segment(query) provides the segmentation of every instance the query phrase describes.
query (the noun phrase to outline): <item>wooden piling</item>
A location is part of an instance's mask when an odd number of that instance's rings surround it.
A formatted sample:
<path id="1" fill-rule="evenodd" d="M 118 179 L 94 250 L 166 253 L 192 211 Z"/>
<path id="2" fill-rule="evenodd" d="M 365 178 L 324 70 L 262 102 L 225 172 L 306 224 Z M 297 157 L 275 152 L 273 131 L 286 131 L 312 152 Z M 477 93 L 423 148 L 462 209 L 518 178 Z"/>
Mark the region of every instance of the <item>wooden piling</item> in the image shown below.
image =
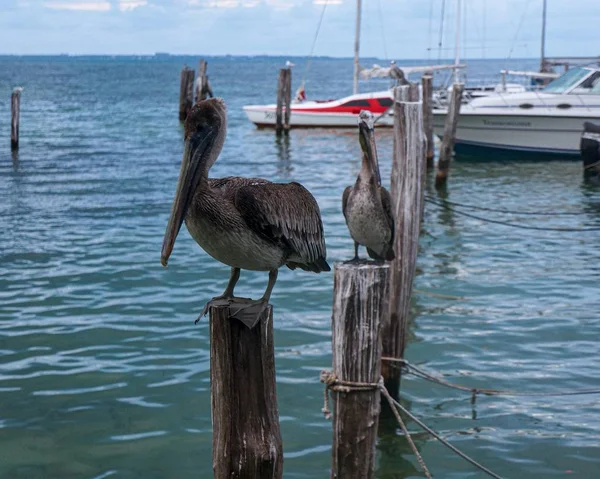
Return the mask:
<path id="1" fill-rule="evenodd" d="M 414 274 L 415 274 L 423 200 L 425 171 L 422 112 L 422 102 L 394 102 L 394 149 L 392 165 L 392 209 L 395 218 L 394 249 L 397 258 L 391 262 L 389 294 L 389 309 L 388 320 L 384 323 L 382 331 L 383 346 L 383 356 L 403 359 L 404 350 L 406 343 L 407 327 Z M 386 362 L 382 363 L 382 374 L 387 388 L 392 396 L 397 397 L 400 384 L 400 370 L 396 364 Z M 396 87 L 395 98 L 399 98 L 404 94 L 398 90 L 407 87 Z"/>
<path id="2" fill-rule="evenodd" d="M 409 83 L 394 88 L 394 105 L 391 105 L 395 114 L 395 105 L 400 102 L 417 102 L 419 99 L 419 90 L 417 84 L 408 82 Z M 401 170 L 394 170 L 394 167 L 398 167 L 393 160 L 392 164 L 391 189 L 392 198 L 398 190 L 398 181 L 401 174 Z M 396 142 L 402 137 L 394 134 L 393 139 L 393 151 L 396 152 L 398 148 L 404 148 L 405 146 L 404 141 L 397 145 Z M 394 126 L 395 124 L 394 132 L 397 128 L 397 120 L 394 116 Z M 399 150 L 399 154 L 403 155 L 403 153 Z"/>
<path id="3" fill-rule="evenodd" d="M 211 402 L 213 429 L 213 469 L 215 479 L 241 479 L 268 478 L 281 479 L 283 475 L 283 460 L 282 443 L 279 424 L 276 392 L 273 329 L 273 313 L 270 305 L 256 326 L 250 329 L 236 319 L 230 318 L 228 306 L 212 306 L 209 311 L 210 316 L 211 384 Z"/>
<path id="4" fill-rule="evenodd" d="M 435 186 L 438 188 L 446 186 L 454 145 L 458 120 L 460 112 L 461 100 L 464 87 L 463 83 L 454 83 L 450 100 L 448 107 L 445 123 L 444 134 L 438 161 L 438 170 L 436 176 Z"/>
<path id="5" fill-rule="evenodd" d="M 198 72 L 198 76 L 196 80 L 195 87 L 195 102 L 198 103 L 198 102 L 214 96 L 208 79 L 207 70 L 207 62 L 201 59 L 199 61 Z"/>
<path id="6" fill-rule="evenodd" d="M 19 137 L 20 115 L 20 101 L 22 88 L 18 87 L 13 89 L 11 96 L 11 151 L 17 151 L 19 148 Z"/>
<path id="7" fill-rule="evenodd" d="M 291 68 L 284 68 L 279 71 L 277 95 L 276 114 L 276 124 L 275 128 L 278 136 L 283 132 L 288 132 L 290 128 L 291 102 Z"/>
<path id="8" fill-rule="evenodd" d="M 290 129 L 291 105 L 291 99 L 292 91 L 291 93 L 292 83 L 292 75 L 291 68 L 287 68 L 287 71 L 285 79 L 284 105 L 284 118 L 283 123 L 284 131 L 288 133 Z"/>
<path id="9" fill-rule="evenodd" d="M 388 280 L 389 264 L 351 264 L 337 263 L 334 272 L 334 299 L 332 325 L 333 374 L 342 384 L 355 383 L 377 384 L 380 378 L 381 354 L 381 341 L 380 328 L 381 320 L 387 315 Z M 332 391 L 334 402 L 332 463 L 331 478 L 340 479 L 369 479 L 373 477 L 375 466 L 375 453 L 380 407 L 380 390 L 376 387 L 364 390 Z"/>
<path id="10" fill-rule="evenodd" d="M 430 75 L 423 75 L 422 80 L 422 91 L 423 113 L 423 126 L 426 139 L 425 161 L 427 170 L 432 170 L 434 166 L 434 147 L 433 124 L 433 97 L 432 99 L 433 86 L 432 82 L 434 78 Z"/>
<path id="11" fill-rule="evenodd" d="M 180 83 L 179 115 L 179 121 L 185 121 L 186 118 L 193 105 L 193 95 L 195 72 L 186 66 L 181 70 Z"/>

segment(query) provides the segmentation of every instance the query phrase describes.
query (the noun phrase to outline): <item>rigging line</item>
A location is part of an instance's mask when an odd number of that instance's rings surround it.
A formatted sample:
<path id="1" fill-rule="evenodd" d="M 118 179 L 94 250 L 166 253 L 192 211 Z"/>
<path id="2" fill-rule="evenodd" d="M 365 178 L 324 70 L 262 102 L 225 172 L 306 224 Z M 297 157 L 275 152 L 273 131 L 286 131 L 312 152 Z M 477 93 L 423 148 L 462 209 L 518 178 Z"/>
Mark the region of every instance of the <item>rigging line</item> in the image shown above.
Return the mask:
<path id="1" fill-rule="evenodd" d="M 486 55 L 486 47 L 485 42 L 486 44 L 486 0 L 482 0 L 483 9 L 482 24 L 483 22 L 482 33 L 483 31 L 482 40 L 482 58 L 485 59 Z"/>
<path id="2" fill-rule="evenodd" d="M 433 18 L 433 10 L 434 0 L 430 0 L 429 18 L 428 29 L 427 53 L 428 55 L 427 57 L 428 63 L 431 59 L 432 42 Z"/>
<path id="3" fill-rule="evenodd" d="M 522 225 L 493 219 L 485 218 L 468 213 L 452 208 L 449 206 L 430 200 L 428 202 L 442 208 L 448 209 L 454 213 L 467 217 L 481 221 L 521 229 L 530 230 L 564 232 L 583 232 L 600 231 L 600 227 L 576 228 L 562 228 L 542 227 L 527 225 Z"/>
<path id="4" fill-rule="evenodd" d="M 441 11 L 440 27 L 438 45 L 438 64 L 440 63 L 441 59 L 442 44 L 443 38 L 444 23 L 445 7 L 445 0 L 442 0 Z"/>
<path id="5" fill-rule="evenodd" d="M 323 6 L 320 16 L 315 34 L 305 68 L 301 81 L 301 85 L 303 85 L 309 70 L 311 60 L 315 50 L 316 44 L 322 23 L 327 5 L 329 0 L 325 0 Z"/>
<path id="6" fill-rule="evenodd" d="M 504 214 L 525 215 L 550 216 L 574 216 L 581 215 L 581 212 L 542 212 L 520 211 L 504 209 L 497 209 L 462 203 L 455 202 L 443 199 L 444 200 L 439 200 L 429 195 L 425 195 L 425 200 L 428 201 L 446 204 L 459 207 Z"/>
<path id="7" fill-rule="evenodd" d="M 464 51 L 467 44 L 467 31 L 468 11 L 469 5 L 464 0 L 462 10 L 462 17 L 461 21 L 462 29 L 461 35 L 462 35 L 460 50 L 461 50 L 461 58 L 465 57 Z"/>
<path id="8" fill-rule="evenodd" d="M 385 32 L 385 28 L 383 18 L 381 3 L 381 0 L 378 0 L 378 10 L 379 18 L 381 26 L 381 34 L 382 36 L 383 48 L 386 62 L 389 59 L 387 49 L 387 44 Z"/>
<path id="9" fill-rule="evenodd" d="M 523 13 L 519 21 L 508 55 L 505 62 L 505 69 L 508 69 L 508 60 L 510 60 L 513 52 L 515 43 L 517 39 L 527 13 L 528 8 L 531 0 L 527 0 Z"/>
<path id="10" fill-rule="evenodd" d="M 477 462 L 451 444 L 430 428 L 421 421 L 397 401 L 390 397 L 390 398 L 395 406 L 428 433 L 439 441 L 445 446 L 464 459 L 479 469 L 495 479 L 503 479 L 503 478 Z M 386 389 L 387 396 L 384 392 L 384 396 L 388 399 L 389 394 Z"/>

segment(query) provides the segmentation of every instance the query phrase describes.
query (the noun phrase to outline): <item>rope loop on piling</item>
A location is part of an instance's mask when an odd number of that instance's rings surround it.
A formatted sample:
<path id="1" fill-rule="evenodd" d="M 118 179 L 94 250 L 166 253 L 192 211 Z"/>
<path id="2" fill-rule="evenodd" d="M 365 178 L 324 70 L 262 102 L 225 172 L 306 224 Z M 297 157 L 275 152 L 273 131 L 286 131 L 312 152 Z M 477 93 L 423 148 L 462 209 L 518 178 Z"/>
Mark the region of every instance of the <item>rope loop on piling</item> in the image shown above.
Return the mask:
<path id="1" fill-rule="evenodd" d="M 357 392 L 365 392 L 380 389 L 383 383 L 381 377 L 378 382 L 374 383 L 348 381 L 342 380 L 337 377 L 333 371 L 326 370 L 322 370 L 320 376 L 320 382 L 325 385 L 324 394 L 324 403 L 322 411 L 326 419 L 330 419 L 331 413 L 329 406 L 329 390 L 336 392 L 348 393 Z"/>
<path id="2" fill-rule="evenodd" d="M 501 477 L 480 464 L 459 450 L 426 425 L 412 414 L 391 396 L 384 383 L 384 379 L 382 375 L 376 383 L 358 382 L 340 380 L 333 371 L 326 370 L 322 370 L 320 376 L 320 381 L 325 385 L 324 394 L 324 405 L 322 409 L 326 419 L 331 418 L 331 412 L 329 408 L 329 390 L 346 393 L 361 392 L 367 392 L 379 389 L 381 394 L 387 401 L 413 452 L 427 479 L 431 479 L 432 477 L 408 430 L 404 421 L 399 413 L 403 413 L 412 420 L 429 434 L 462 458 L 490 476 L 496 479 L 502 479 Z M 394 362 L 401 363 L 401 367 L 405 367 L 412 366 L 405 359 L 383 357 L 382 360 L 386 360 Z M 473 389 L 473 395 L 481 391 Z"/>

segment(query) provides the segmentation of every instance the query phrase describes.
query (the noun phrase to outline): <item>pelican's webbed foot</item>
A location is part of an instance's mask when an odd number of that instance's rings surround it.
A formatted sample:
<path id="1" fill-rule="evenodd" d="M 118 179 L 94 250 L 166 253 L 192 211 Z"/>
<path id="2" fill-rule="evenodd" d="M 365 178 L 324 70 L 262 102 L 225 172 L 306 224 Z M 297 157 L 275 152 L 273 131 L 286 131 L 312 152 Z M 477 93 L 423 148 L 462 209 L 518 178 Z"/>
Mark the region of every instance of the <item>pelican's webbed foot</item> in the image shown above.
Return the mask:
<path id="1" fill-rule="evenodd" d="M 208 301 L 205 305 L 202 311 L 197 318 L 193 324 L 196 324 L 207 314 L 210 307 L 213 306 L 223 306 L 230 305 L 234 298 L 225 296 L 217 296 Z"/>
<path id="2" fill-rule="evenodd" d="M 202 311 L 193 324 L 197 324 L 208 312 L 211 306 L 229 306 L 229 316 L 240 321 L 246 326 L 251 329 L 256 326 L 261 318 L 263 312 L 268 308 L 268 300 L 264 299 L 256 300 L 252 300 L 248 298 L 244 298 L 224 296 L 216 296 L 206 303 Z"/>
<path id="3" fill-rule="evenodd" d="M 245 301 L 243 302 L 253 301 L 248 298 L 242 298 L 230 296 L 221 295 L 221 296 L 214 297 L 206 303 L 202 311 L 197 318 L 193 324 L 197 324 L 208 312 L 211 306 L 231 306 L 235 302 Z"/>
<path id="4" fill-rule="evenodd" d="M 267 299 L 262 298 L 262 299 L 243 303 L 235 301 L 230 302 L 229 307 L 230 313 L 230 317 L 240 321 L 251 330 L 253 328 L 258 324 L 269 304 Z"/>

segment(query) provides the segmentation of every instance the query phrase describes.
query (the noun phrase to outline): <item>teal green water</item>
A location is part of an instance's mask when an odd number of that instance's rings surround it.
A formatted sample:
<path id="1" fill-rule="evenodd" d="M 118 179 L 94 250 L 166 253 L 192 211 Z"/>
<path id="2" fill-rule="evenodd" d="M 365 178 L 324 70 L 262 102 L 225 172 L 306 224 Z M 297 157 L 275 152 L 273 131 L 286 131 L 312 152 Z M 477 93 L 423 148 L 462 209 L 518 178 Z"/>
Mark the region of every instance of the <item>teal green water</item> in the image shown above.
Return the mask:
<path id="1" fill-rule="evenodd" d="M 0 478 L 177 478 L 210 477 L 212 471 L 208 323 L 192 324 L 206 300 L 224 290 L 229 271 L 202 252 L 184 230 L 178 240 L 168 270 L 160 266 L 160 249 L 182 153 L 182 130 L 177 121 L 178 78 L 183 61 L 194 65 L 196 60 L 0 58 L 0 111 L 8 112 L 11 86 L 23 84 L 21 148 L 17 159 L 10 156 L 8 115 L 0 123 L 0 138 L 7 140 L 0 152 Z M 565 233 L 521 230 L 485 223 L 427 205 L 418 263 L 417 289 L 464 297 L 461 301 L 415 295 L 407 359 L 463 385 L 539 392 L 600 386 L 599 335 L 600 232 Z M 512 478 L 600 478 L 600 396 L 538 397 L 480 397 L 473 407 L 468 394 L 441 388 L 407 375 L 402 386 L 403 405 L 467 453 L 501 475 Z M 213 176 L 240 175 L 301 182 L 313 192 L 322 210 L 330 263 L 350 258 L 353 249 L 341 213 L 342 188 L 353 182 L 360 165 L 355 131 L 292 131 L 288 142 L 277 142 L 271 132 L 255 130 L 240 111 L 243 104 L 268 101 L 274 94 L 276 73 L 283 59 L 219 58 L 208 63 L 213 89 L 228 102 L 230 127 L 224 152 L 212 171 Z M 323 391 L 318 379 L 320 370 L 331 366 L 330 328 L 332 276 L 282 270 L 273 295 L 278 396 L 285 455 L 285 478 L 329 477 L 331 425 L 321 414 Z M 577 213 L 572 216 L 525 217 L 489 216 L 543 227 L 600 227 L 600 191 L 583 183 L 579 162 L 525 163 L 480 160 L 453 164 L 448 199 L 492 208 Z M 384 421 L 378 452 L 378 479 L 422 477 L 407 444 L 391 421 Z M 319 59 L 312 64 L 308 95 L 334 96 L 350 91 L 351 61 Z M 419 433 L 415 440 L 435 477 L 458 478 L 485 477 L 436 442 Z M 266 273 L 242 272 L 238 294 L 257 297 L 266 285 Z M 382 130 L 377 135 L 384 179 L 390 175 L 391 133 Z M 472 66 L 475 74 L 495 73 L 503 64 L 483 61 Z M 527 61 L 510 66 L 527 69 Z"/>

